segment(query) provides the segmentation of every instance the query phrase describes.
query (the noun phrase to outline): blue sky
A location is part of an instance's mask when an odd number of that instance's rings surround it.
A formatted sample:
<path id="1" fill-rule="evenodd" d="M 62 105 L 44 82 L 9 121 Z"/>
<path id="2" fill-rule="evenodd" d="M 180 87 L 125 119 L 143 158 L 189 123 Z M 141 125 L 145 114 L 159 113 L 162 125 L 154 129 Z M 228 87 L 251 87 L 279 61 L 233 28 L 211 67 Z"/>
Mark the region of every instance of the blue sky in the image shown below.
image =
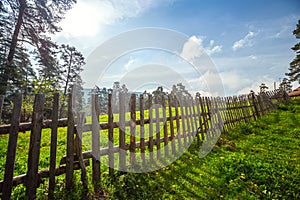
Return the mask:
<path id="1" fill-rule="evenodd" d="M 96 84 L 102 87 L 110 87 L 115 79 L 126 81 L 126 74 L 141 73 L 140 67 L 148 67 L 152 63 L 163 65 L 172 70 L 181 75 L 190 90 L 194 91 L 200 91 L 204 94 L 221 95 L 222 92 L 216 90 L 214 86 L 216 79 L 221 78 L 225 95 L 248 93 L 251 89 L 257 90 L 262 81 L 273 89 L 273 83 L 283 77 L 288 68 L 290 62 L 295 55 L 290 48 L 298 41 L 292 34 L 300 17 L 300 1 L 294 0 L 246 0 L 240 1 L 234 0 L 131 0 L 78 0 L 77 5 L 67 13 L 66 19 L 61 22 L 62 32 L 53 37 L 58 43 L 67 43 L 77 47 L 85 56 L 89 60 L 97 48 L 106 41 L 124 32 L 145 27 L 155 27 L 177 31 L 181 33 L 205 50 L 215 67 L 215 71 L 206 70 L 196 73 L 191 70 L 191 60 L 173 57 L 172 53 L 158 50 L 138 50 L 123 55 L 110 65 L 104 74 L 96 69 L 87 65 L 82 75 L 83 79 L 86 83 L 85 87 L 92 87 Z M 172 84 L 183 80 L 175 78 L 171 74 L 159 80 L 171 79 L 161 84 Z M 144 88 L 151 89 L 150 85 L 156 86 L 160 83 L 157 79 L 156 84 L 150 83 Z M 197 53 L 194 48 L 190 48 L 190 54 Z M 132 90 L 143 89 L 135 86 Z M 177 52 L 178 55 L 183 55 L 183 52 Z M 150 79 L 156 75 L 148 75 Z M 172 85 L 164 85 L 170 88 Z"/>

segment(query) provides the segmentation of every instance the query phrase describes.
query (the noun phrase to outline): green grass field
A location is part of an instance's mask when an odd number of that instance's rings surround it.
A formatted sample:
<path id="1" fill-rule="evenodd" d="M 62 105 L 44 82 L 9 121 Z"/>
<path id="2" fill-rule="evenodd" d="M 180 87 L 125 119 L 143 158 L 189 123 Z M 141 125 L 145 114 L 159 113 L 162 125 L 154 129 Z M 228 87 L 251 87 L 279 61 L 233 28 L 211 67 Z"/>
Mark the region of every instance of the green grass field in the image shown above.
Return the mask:
<path id="1" fill-rule="evenodd" d="M 199 147 L 195 141 L 189 149 L 177 161 L 162 169 L 151 173 L 135 174 L 124 174 L 116 173 L 115 177 L 109 178 L 107 169 L 102 168 L 102 185 L 105 196 L 109 199 L 300 199 L 300 193 L 300 125 L 300 103 L 299 99 L 285 105 L 280 105 L 279 109 L 262 118 L 255 122 L 240 125 L 227 135 L 221 137 L 226 143 L 218 146 L 204 158 L 200 159 L 198 155 Z M 26 173 L 29 133 L 20 133 L 18 142 L 17 159 L 15 169 L 15 175 Z M 80 181 L 80 172 L 76 170 L 75 189 L 71 194 L 67 194 L 64 189 L 64 175 L 57 177 L 56 199 L 79 199 L 82 194 L 82 185 Z M 42 134 L 40 170 L 48 167 L 49 163 L 50 129 L 45 129 Z M 3 180 L 8 136 L 0 136 L 0 179 Z M 65 128 L 61 128 L 58 141 L 58 159 L 64 155 L 66 146 Z M 46 179 L 38 190 L 39 199 L 45 199 L 47 195 L 48 180 Z M 21 185 L 14 188 L 13 199 L 22 198 L 25 193 L 25 187 Z M 89 189 L 92 191 L 91 178 L 91 167 L 88 167 Z M 232 143 L 236 144 L 236 148 L 229 148 Z M 92 198 L 92 192 L 86 198 Z"/>

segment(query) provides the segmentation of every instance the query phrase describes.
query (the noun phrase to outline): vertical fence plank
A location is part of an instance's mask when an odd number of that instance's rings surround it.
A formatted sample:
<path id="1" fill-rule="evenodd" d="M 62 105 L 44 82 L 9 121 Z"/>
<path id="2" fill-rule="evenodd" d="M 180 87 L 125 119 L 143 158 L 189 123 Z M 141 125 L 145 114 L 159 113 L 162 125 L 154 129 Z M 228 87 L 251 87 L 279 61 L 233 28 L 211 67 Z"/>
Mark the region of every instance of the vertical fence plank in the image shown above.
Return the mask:
<path id="1" fill-rule="evenodd" d="M 199 127 L 197 129 L 197 134 L 199 145 L 200 143 L 200 139 L 199 132 L 201 132 L 201 139 L 202 141 L 206 138 L 204 138 L 204 134 L 203 119 L 202 121 L 203 117 L 203 113 L 204 115 L 203 109 L 201 113 L 200 107 L 201 109 L 201 98 L 200 94 L 196 96 L 195 99 L 196 104 L 196 108 L 198 119 L 199 123 L 198 121 Z"/>
<path id="2" fill-rule="evenodd" d="M 164 140 L 164 155 L 166 158 L 169 157 L 169 151 L 168 140 L 169 142 L 168 133 L 167 119 L 166 114 L 166 102 L 165 95 L 163 94 L 161 95 L 162 99 L 162 106 L 163 120 L 163 124 Z"/>
<path id="3" fill-rule="evenodd" d="M 175 141 L 174 136 L 175 138 L 174 129 L 174 123 L 173 119 L 172 106 L 172 97 L 170 93 L 168 96 L 168 105 L 169 109 L 170 125 L 171 141 L 172 149 L 172 153 L 174 156 L 176 152 Z"/>
<path id="4" fill-rule="evenodd" d="M 189 109 L 190 109 L 191 120 L 192 136 L 194 138 L 196 134 L 197 130 L 196 131 L 195 128 L 196 126 L 196 130 L 198 125 L 197 124 L 198 121 L 196 119 L 196 115 L 195 108 L 194 99 L 191 97 L 189 97 L 190 105 Z"/>
<path id="5" fill-rule="evenodd" d="M 222 97 L 218 99 L 219 109 L 222 122 L 222 124 L 223 130 L 222 130 L 224 134 L 227 133 L 227 127 L 225 121 L 226 123 L 226 104 L 225 106 L 224 101 L 223 97 Z"/>
<path id="6" fill-rule="evenodd" d="M 152 99 L 152 95 L 150 93 L 148 97 L 149 103 L 149 121 L 150 119 L 149 126 L 149 150 L 150 162 L 153 163 L 154 161 L 153 148 L 154 144 L 153 135 L 153 120 L 154 122 L 153 115 Z"/>
<path id="7" fill-rule="evenodd" d="M 125 134 L 125 94 L 124 92 L 120 92 L 119 95 L 119 167 L 120 171 L 125 171 L 126 165 L 126 153 Z"/>
<path id="8" fill-rule="evenodd" d="M 185 121 L 186 123 L 185 108 L 186 106 L 183 98 L 181 98 L 180 101 L 181 105 L 178 106 L 180 106 L 181 114 L 181 124 L 182 128 L 183 142 L 185 149 L 187 146 L 187 141 L 186 126 Z M 181 136 L 180 139 L 181 141 Z"/>
<path id="9" fill-rule="evenodd" d="M 210 97 L 209 99 L 208 97 L 208 102 L 210 110 L 210 129 L 212 137 L 213 139 L 215 136 L 215 134 L 217 130 L 217 125 L 216 121 L 217 123 L 216 116 L 216 112 L 215 103 L 214 105 L 215 100 L 214 97 Z"/>
<path id="10" fill-rule="evenodd" d="M 250 96 L 251 94 L 252 105 L 253 103 L 254 113 L 255 113 L 254 116 L 254 120 L 255 120 L 259 117 L 260 117 L 257 104 L 256 101 L 255 95 L 254 92 L 251 92 Z"/>
<path id="11" fill-rule="evenodd" d="M 207 140 L 209 135 L 208 132 L 208 118 L 209 114 L 208 116 L 207 106 L 206 106 L 204 97 L 200 97 L 199 95 L 199 101 L 201 108 L 201 117 L 202 119 L 200 120 L 203 120 L 204 129 L 203 134 L 205 133 L 205 136 Z"/>
<path id="12" fill-rule="evenodd" d="M 144 115 L 144 94 L 141 94 L 139 100 L 140 100 L 139 104 L 140 102 L 140 137 L 141 153 L 142 165 L 144 166 L 146 165 L 145 150 L 145 135 L 144 124 L 145 120 Z"/>
<path id="13" fill-rule="evenodd" d="M 16 150 L 17 146 L 18 134 L 21 112 L 22 102 L 22 95 L 19 94 L 15 97 L 14 102 L 14 106 L 11 120 L 11 124 L 9 134 L 9 139 L 6 157 L 6 161 L 4 178 L 4 182 L 2 190 L 2 199 L 10 199 L 13 185 L 14 166 L 15 164 Z"/>
<path id="14" fill-rule="evenodd" d="M 216 118 L 217 116 L 217 123 L 220 134 L 221 134 L 223 130 L 224 124 L 223 125 L 224 121 L 222 119 L 222 108 L 220 102 L 220 97 L 218 97 L 217 99 L 216 97 L 215 104 L 217 114 Z"/>
<path id="15" fill-rule="evenodd" d="M 135 94 L 131 94 L 130 103 L 130 120 L 131 118 L 130 125 L 130 144 L 129 148 L 130 152 L 130 163 L 133 167 L 135 165 L 136 155 L 135 157 L 136 141 L 135 139 L 136 135 L 136 96 Z"/>
<path id="16" fill-rule="evenodd" d="M 227 100 L 227 106 L 229 119 L 230 129 L 234 128 L 234 123 L 233 110 L 233 106 L 232 102 L 231 97 L 227 97 L 226 100 L 227 98 L 226 102 Z"/>
<path id="17" fill-rule="evenodd" d="M 183 99 L 183 103 L 185 106 L 184 110 L 185 114 L 186 124 L 187 130 L 187 134 L 185 135 L 185 139 L 187 136 L 188 140 L 187 144 L 184 145 L 191 144 L 192 140 L 191 135 L 191 127 L 190 120 L 191 116 L 189 112 L 190 103 L 188 102 L 187 97 L 184 97 Z"/>
<path id="18" fill-rule="evenodd" d="M 157 155 L 157 159 L 159 160 L 161 156 L 161 152 L 160 148 L 161 150 L 160 139 L 160 120 L 159 105 L 158 107 L 159 101 L 158 96 L 155 96 L 155 119 L 156 127 L 155 131 L 156 135 L 156 139 L 155 141 L 157 149 L 156 153 Z"/>
<path id="19" fill-rule="evenodd" d="M 82 145 L 83 129 L 85 118 L 85 113 L 83 112 L 79 112 L 77 118 L 78 124 L 77 122 L 76 133 L 76 144 L 75 142 L 76 148 L 76 154 L 78 158 L 81 171 L 81 182 L 83 183 L 84 189 L 85 191 L 81 194 L 86 194 L 88 186 L 88 180 L 86 171 L 86 167 L 83 159 L 82 150 Z"/>
<path id="20" fill-rule="evenodd" d="M 108 123 L 109 127 L 108 131 L 108 135 L 109 143 L 108 141 L 109 147 L 109 152 L 108 156 L 109 160 L 109 175 L 112 176 L 113 176 L 114 172 L 114 151 L 113 146 L 114 148 L 114 136 L 113 129 L 114 131 L 113 124 L 113 120 L 112 103 L 112 94 L 108 94 Z"/>
<path id="21" fill-rule="evenodd" d="M 59 99 L 59 95 L 60 94 L 56 93 L 54 95 L 52 112 L 52 116 L 51 133 L 51 137 L 50 156 L 50 166 L 49 189 L 49 199 L 52 199 L 53 197 L 53 192 L 55 188 L 55 177 L 56 161 L 56 157 L 57 141 L 57 137 L 58 119 Z"/>
<path id="22" fill-rule="evenodd" d="M 182 149 L 181 136 L 181 134 L 180 119 L 179 119 L 178 100 L 175 94 L 174 96 L 175 110 L 176 126 L 177 132 L 177 136 L 176 134 L 178 141 L 178 145 L 179 153 Z"/>
<path id="23" fill-rule="evenodd" d="M 68 114 L 67 133 L 67 146 L 66 165 L 66 188 L 67 190 L 71 190 L 73 186 L 73 176 L 74 168 L 73 170 L 74 156 L 74 124 L 74 118 L 72 108 L 73 110 L 73 103 L 72 99 L 73 97 L 72 93 L 69 94 L 68 105 Z"/>
<path id="24" fill-rule="evenodd" d="M 44 100 L 44 95 L 42 94 L 37 94 L 35 97 L 33 112 L 32 121 L 32 128 L 30 138 L 30 145 L 28 159 L 28 169 L 27 174 L 26 191 L 26 195 L 28 199 L 35 199 L 36 197 L 36 190 L 40 182 L 38 174 L 38 169 L 40 153 L 40 148 L 41 136 L 43 120 Z"/>
<path id="25" fill-rule="evenodd" d="M 92 161 L 92 183 L 93 181 L 95 195 L 99 195 L 101 193 L 100 172 L 100 138 L 99 113 L 99 104 L 98 95 L 94 94 L 93 93 L 91 97 L 92 111 L 92 156 L 93 154 Z"/>
<path id="26" fill-rule="evenodd" d="M 207 126 L 206 133 L 207 139 L 212 138 L 211 131 L 212 133 L 212 128 L 210 124 L 211 124 L 212 116 L 211 110 L 210 101 L 208 97 L 205 97 L 205 107 L 207 108 L 205 108 L 207 112 L 206 118 L 206 122 Z"/>
<path id="27" fill-rule="evenodd" d="M 260 93 L 257 97 L 258 103 L 260 110 L 259 108 L 261 116 L 264 116 L 265 114 L 265 107 L 261 97 L 261 95 Z"/>

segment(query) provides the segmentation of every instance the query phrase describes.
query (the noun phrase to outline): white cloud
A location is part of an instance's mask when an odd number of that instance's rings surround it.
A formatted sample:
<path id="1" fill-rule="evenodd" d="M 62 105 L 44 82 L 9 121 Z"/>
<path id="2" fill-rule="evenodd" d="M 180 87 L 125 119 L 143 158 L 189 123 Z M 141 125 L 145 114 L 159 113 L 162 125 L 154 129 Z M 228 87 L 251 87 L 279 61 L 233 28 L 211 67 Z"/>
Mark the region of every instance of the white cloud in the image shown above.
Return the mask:
<path id="1" fill-rule="evenodd" d="M 188 40 L 184 45 L 182 51 L 180 55 L 182 57 L 188 61 L 192 62 L 194 59 L 204 54 L 204 50 L 202 46 L 202 43 L 203 41 L 201 37 L 191 36 Z"/>
<path id="2" fill-rule="evenodd" d="M 249 58 L 253 60 L 257 60 L 257 56 L 253 55 L 250 55 Z"/>
<path id="3" fill-rule="evenodd" d="M 258 34 L 256 33 L 255 33 L 251 31 L 244 37 L 244 38 L 239 40 L 235 42 L 234 43 L 232 47 L 233 50 L 235 51 L 241 48 L 246 47 L 252 46 L 252 38 Z"/>
<path id="4" fill-rule="evenodd" d="M 84 0 L 78 0 L 74 7 L 66 13 L 65 18 L 60 24 L 63 29 L 61 35 L 68 37 L 91 36 L 95 36 L 103 27 L 108 25 L 112 25 L 124 19 L 128 18 L 135 17 L 149 9 L 160 4 L 166 4 L 171 3 L 175 0 L 161 0 L 157 1 L 151 0 L 147 0 L 143 1 L 139 0 Z"/>
<path id="5" fill-rule="evenodd" d="M 211 94 L 211 96 L 224 96 L 224 92 L 223 83 L 221 77 L 218 72 L 214 72 L 207 70 L 204 74 L 197 78 L 188 80 L 189 84 L 193 86 L 193 88 L 197 88 L 200 91 L 202 91 L 202 94 Z"/>
<path id="6" fill-rule="evenodd" d="M 260 89 L 259 87 L 263 82 L 268 88 L 268 90 L 273 90 L 274 88 L 274 81 L 276 81 L 272 78 L 264 76 L 260 76 L 262 77 L 257 77 L 256 79 L 252 81 L 252 84 L 250 84 L 247 86 L 243 88 L 238 91 L 237 90 L 237 94 L 248 94 L 252 90 L 256 93 L 258 93 Z"/>
<path id="7" fill-rule="evenodd" d="M 210 40 L 210 42 L 209 46 L 205 47 L 204 47 L 203 43 L 204 39 L 203 37 L 198 37 L 194 35 L 192 35 L 184 45 L 181 54 L 179 55 L 187 60 L 187 61 L 192 62 L 197 58 L 204 54 L 205 52 L 208 56 L 212 56 L 211 55 L 222 51 L 222 46 L 220 45 L 214 45 L 214 40 Z"/>
<path id="8" fill-rule="evenodd" d="M 209 46 L 205 48 L 206 52 L 209 56 L 211 55 L 222 51 L 223 46 L 219 45 L 214 46 L 214 40 L 212 40 L 211 39 L 210 44 Z"/>
<path id="9" fill-rule="evenodd" d="M 243 75 L 238 73 L 234 71 L 228 71 L 220 73 L 220 74 L 224 87 L 229 89 L 230 93 L 232 91 L 237 91 L 246 86 L 250 84 L 251 84 L 252 80 L 249 79 L 244 77 Z"/>
<path id="10" fill-rule="evenodd" d="M 136 60 L 131 57 L 130 57 L 128 61 L 124 66 L 127 71 L 131 70 L 130 69 L 130 66 L 136 62 Z"/>

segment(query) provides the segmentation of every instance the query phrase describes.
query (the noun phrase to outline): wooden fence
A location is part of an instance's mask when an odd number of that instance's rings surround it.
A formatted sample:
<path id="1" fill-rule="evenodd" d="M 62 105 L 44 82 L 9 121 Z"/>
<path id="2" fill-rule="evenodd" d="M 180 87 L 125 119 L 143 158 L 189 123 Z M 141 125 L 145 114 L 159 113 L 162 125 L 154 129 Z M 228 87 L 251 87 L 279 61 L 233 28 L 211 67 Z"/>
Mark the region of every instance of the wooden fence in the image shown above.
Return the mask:
<path id="1" fill-rule="evenodd" d="M 11 124 L 0 126 L 0 134 L 9 134 L 4 180 L 0 181 L 0 190 L 3 199 L 10 199 L 13 187 L 20 184 L 24 184 L 26 188 L 26 196 L 30 199 L 35 199 L 37 189 L 44 178 L 49 178 L 49 198 L 55 189 L 56 176 L 65 174 L 66 189 L 70 190 L 73 186 L 74 170 L 81 170 L 81 181 L 87 189 L 88 181 L 86 167 L 92 164 L 92 182 L 94 186 L 94 192 L 100 194 L 101 190 L 101 158 L 105 156 L 108 158 L 108 171 L 110 175 L 115 174 L 114 169 L 125 171 L 136 170 L 140 172 L 144 169 L 149 170 L 150 164 L 168 158 L 175 157 L 191 144 L 195 136 L 201 141 L 208 140 L 219 134 L 226 134 L 240 122 L 248 122 L 256 119 L 275 109 L 278 102 L 285 102 L 289 100 L 287 94 L 279 90 L 257 94 L 252 93 L 245 95 L 229 97 L 202 97 L 198 95 L 195 98 L 171 94 L 163 94 L 154 97 L 150 94 L 138 96 L 132 93 L 128 102 L 126 102 L 125 94 L 121 93 L 118 96 L 118 115 L 113 113 L 112 94 L 108 95 L 108 107 L 107 120 L 100 121 L 99 97 L 95 94 L 91 94 L 91 116 L 86 117 L 83 113 L 73 114 L 72 94 L 69 94 L 68 115 L 67 119 L 58 119 L 59 103 L 59 94 L 54 94 L 52 120 L 43 120 L 43 112 L 45 101 L 44 94 L 36 94 L 32 119 L 31 123 L 20 123 L 22 96 L 18 95 L 14 100 L 12 112 Z M 28 168 L 26 174 L 14 176 L 18 133 L 30 130 L 30 140 L 28 156 Z M 51 128 L 51 136 L 49 169 L 40 169 L 39 164 L 42 132 L 43 128 Z M 67 131 L 66 138 L 66 152 L 63 158 L 57 158 L 59 127 L 66 127 Z M 82 138 L 87 131 L 92 133 L 91 150 L 82 152 Z M 107 146 L 101 147 L 101 141 L 106 141 Z M 56 165 L 58 159 L 60 159 L 60 166 Z"/>

